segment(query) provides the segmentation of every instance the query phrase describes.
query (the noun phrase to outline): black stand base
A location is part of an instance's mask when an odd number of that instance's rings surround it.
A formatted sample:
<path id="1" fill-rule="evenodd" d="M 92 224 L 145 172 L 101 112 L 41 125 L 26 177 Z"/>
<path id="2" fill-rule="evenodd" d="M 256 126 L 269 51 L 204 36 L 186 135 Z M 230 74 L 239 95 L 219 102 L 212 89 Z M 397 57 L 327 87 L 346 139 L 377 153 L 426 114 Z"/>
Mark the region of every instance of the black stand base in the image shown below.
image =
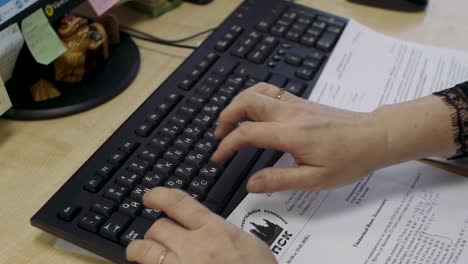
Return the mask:
<path id="1" fill-rule="evenodd" d="M 92 74 L 88 75 L 83 81 L 78 84 L 69 85 L 61 84 L 57 85 L 63 96 L 43 102 L 38 103 L 34 101 L 30 93 L 30 87 L 40 79 L 54 80 L 53 67 L 49 66 L 48 67 L 39 65 L 35 62 L 27 49 L 24 47 L 18 59 L 13 78 L 6 83 L 7 90 L 11 99 L 13 107 L 3 115 L 3 117 L 22 120 L 35 120 L 56 118 L 75 114 L 95 107 L 108 101 L 127 88 L 137 75 L 140 65 L 140 57 L 138 48 L 128 35 L 122 33 L 121 42 L 118 46 L 111 47 L 109 60 L 100 62 Z"/>
<path id="2" fill-rule="evenodd" d="M 428 0 L 347 0 L 358 4 L 367 5 L 380 8 L 398 11 L 407 12 L 419 12 L 424 11 L 428 3 Z"/>

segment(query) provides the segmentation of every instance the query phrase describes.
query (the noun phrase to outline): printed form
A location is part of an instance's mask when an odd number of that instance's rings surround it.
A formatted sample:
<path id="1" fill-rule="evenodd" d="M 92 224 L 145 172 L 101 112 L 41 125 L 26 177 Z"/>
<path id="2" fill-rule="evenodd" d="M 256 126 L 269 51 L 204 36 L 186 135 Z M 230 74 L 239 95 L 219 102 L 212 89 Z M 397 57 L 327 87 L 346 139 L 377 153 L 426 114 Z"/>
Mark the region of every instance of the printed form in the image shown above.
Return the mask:
<path id="1" fill-rule="evenodd" d="M 468 263 L 467 241 L 468 237 L 468 179 L 415 161 L 387 168 L 376 172 L 356 183 L 337 189 L 316 193 L 294 191 L 261 195 L 249 194 L 227 220 L 264 241 L 268 244 L 280 263 L 375 264 L 455 264 Z M 468 80 L 468 53 L 420 45 L 395 39 L 373 31 L 354 21 L 350 21 L 309 99 L 315 102 L 345 109 L 365 112 L 374 110 L 380 105 L 402 102 L 424 96 Z M 291 156 L 285 155 L 275 166 L 290 167 L 295 165 Z"/>

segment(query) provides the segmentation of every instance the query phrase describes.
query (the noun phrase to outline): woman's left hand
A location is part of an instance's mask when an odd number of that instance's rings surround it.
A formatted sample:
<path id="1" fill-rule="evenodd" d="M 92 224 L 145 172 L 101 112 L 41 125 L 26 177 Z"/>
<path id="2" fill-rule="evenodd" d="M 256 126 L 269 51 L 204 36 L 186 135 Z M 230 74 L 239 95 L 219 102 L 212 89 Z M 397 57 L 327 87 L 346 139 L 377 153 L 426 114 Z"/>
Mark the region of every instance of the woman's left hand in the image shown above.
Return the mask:
<path id="1" fill-rule="evenodd" d="M 266 244 L 239 229 L 213 213 L 184 192 L 165 188 L 156 188 L 144 196 L 145 207 L 158 209 L 162 211 L 172 219 L 164 218 L 155 222 L 145 235 L 145 239 L 133 241 L 127 248 L 127 260 L 147 264 L 158 264 L 162 255 L 164 255 L 163 264 L 204 264 L 217 263 L 232 264 L 236 263 L 257 264 L 268 264 L 277 263 L 273 255 Z"/>

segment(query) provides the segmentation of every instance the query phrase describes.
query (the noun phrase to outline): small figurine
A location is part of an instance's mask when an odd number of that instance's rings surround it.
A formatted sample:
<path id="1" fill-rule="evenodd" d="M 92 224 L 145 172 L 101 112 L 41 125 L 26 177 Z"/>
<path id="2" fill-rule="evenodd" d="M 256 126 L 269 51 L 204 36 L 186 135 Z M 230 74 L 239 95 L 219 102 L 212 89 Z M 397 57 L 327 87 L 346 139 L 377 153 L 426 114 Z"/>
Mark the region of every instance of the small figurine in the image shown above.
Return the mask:
<path id="1" fill-rule="evenodd" d="M 92 51 L 97 51 L 102 48 L 103 56 L 106 60 L 109 56 L 109 45 L 106 31 L 103 26 L 98 23 L 93 23 L 89 25 L 86 19 L 71 14 L 67 15 L 61 20 L 58 32 L 61 39 L 67 49 L 67 51 L 54 62 L 55 72 L 55 77 L 56 81 L 67 83 L 76 83 L 81 81 L 89 70 L 90 69 L 86 69 L 87 65 L 94 65 L 93 61 L 90 62 L 86 60 L 96 60 L 96 58 L 90 58 L 89 54 Z"/>
<path id="2" fill-rule="evenodd" d="M 60 92 L 57 88 L 52 82 L 42 79 L 36 83 L 36 84 L 31 87 L 31 94 L 35 102 L 41 102 L 61 96 Z"/>

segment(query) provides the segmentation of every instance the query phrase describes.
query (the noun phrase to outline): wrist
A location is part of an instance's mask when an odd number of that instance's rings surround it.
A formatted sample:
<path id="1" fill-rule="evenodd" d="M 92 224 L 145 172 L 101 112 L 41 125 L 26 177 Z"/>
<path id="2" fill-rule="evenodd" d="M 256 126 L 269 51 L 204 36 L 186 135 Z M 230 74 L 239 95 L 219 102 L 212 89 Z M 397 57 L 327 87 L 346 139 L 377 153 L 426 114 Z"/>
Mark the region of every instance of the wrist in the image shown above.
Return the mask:
<path id="1" fill-rule="evenodd" d="M 428 96 L 420 99 L 404 103 L 382 106 L 373 112 L 376 119 L 382 127 L 382 133 L 385 139 L 385 158 L 382 165 L 387 166 L 411 160 L 432 156 L 450 156 L 454 154 L 456 150 L 453 138 L 453 130 L 451 122 L 451 117 L 453 110 L 438 97 L 434 96 Z"/>

